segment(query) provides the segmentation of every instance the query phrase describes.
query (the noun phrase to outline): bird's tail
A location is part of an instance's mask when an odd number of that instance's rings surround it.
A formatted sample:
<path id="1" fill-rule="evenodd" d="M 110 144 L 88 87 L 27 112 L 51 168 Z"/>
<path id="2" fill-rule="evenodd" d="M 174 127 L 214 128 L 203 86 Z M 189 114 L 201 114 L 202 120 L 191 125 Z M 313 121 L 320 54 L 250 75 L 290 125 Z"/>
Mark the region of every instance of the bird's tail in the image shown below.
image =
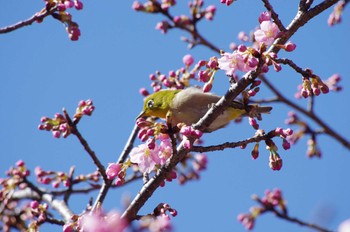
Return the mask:
<path id="1" fill-rule="evenodd" d="M 240 102 L 235 101 L 233 102 L 232 103 L 232 107 L 236 109 L 241 109 L 247 111 L 241 116 L 245 116 L 261 118 L 261 114 L 269 114 L 272 109 L 272 107 L 268 106 L 250 105 L 246 105 Z"/>

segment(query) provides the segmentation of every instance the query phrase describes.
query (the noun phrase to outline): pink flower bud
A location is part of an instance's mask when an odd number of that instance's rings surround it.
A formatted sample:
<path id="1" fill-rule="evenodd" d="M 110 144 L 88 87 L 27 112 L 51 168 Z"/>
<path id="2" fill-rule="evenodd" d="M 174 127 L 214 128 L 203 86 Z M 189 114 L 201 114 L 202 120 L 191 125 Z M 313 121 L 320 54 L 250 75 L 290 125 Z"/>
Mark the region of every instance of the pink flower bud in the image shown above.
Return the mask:
<path id="1" fill-rule="evenodd" d="M 297 46 L 293 43 L 289 41 L 285 44 L 284 50 L 285 48 L 285 51 L 290 52 L 294 51 L 296 47 Z"/>
<path id="2" fill-rule="evenodd" d="M 32 209 L 37 209 L 39 205 L 39 202 L 35 200 L 33 201 L 31 201 L 30 206 Z"/>
<path id="3" fill-rule="evenodd" d="M 244 52 L 248 49 L 247 48 L 245 45 L 241 44 L 242 45 L 239 45 L 237 49 L 239 50 L 237 51 Z"/>
<path id="4" fill-rule="evenodd" d="M 78 10 L 82 10 L 83 8 L 83 3 L 79 1 L 76 0 L 74 3 L 75 8 Z"/>
<path id="5" fill-rule="evenodd" d="M 150 74 L 149 76 L 150 80 L 156 80 L 156 75 L 154 74 Z"/>
<path id="6" fill-rule="evenodd" d="M 194 58 L 189 54 L 185 55 L 183 58 L 183 62 L 187 68 L 188 67 L 191 66 L 194 62 Z"/>
<path id="7" fill-rule="evenodd" d="M 271 13 L 266 11 L 265 11 L 261 13 L 258 19 L 260 24 L 264 21 L 270 21 L 271 19 Z"/>
<path id="8" fill-rule="evenodd" d="M 107 177 L 109 180 L 113 180 L 116 176 L 118 176 L 119 173 L 121 169 L 121 165 L 116 163 L 109 163 L 108 168 L 107 166 L 106 173 Z"/>
<path id="9" fill-rule="evenodd" d="M 72 8 L 74 5 L 73 1 L 68 0 L 70 1 L 64 1 L 64 3 L 67 9 L 68 8 Z"/>
<path id="10" fill-rule="evenodd" d="M 208 67 L 212 69 L 216 69 L 218 66 L 218 61 L 217 57 L 214 57 L 210 58 L 209 62 L 207 64 Z"/>
<path id="11" fill-rule="evenodd" d="M 25 164 L 26 163 L 22 160 L 18 160 L 16 163 L 16 166 L 19 167 L 23 167 Z"/>
<path id="12" fill-rule="evenodd" d="M 142 96 L 146 96 L 145 97 L 149 95 L 149 93 L 146 88 L 140 88 L 139 92 Z"/>
<path id="13" fill-rule="evenodd" d="M 59 131 L 52 131 L 53 137 L 56 138 L 60 138 L 61 132 Z"/>
<path id="14" fill-rule="evenodd" d="M 203 86 L 203 92 L 210 92 L 212 88 L 212 83 L 208 82 L 204 84 L 206 85 Z"/>
<path id="15" fill-rule="evenodd" d="M 259 129 L 259 125 L 255 119 L 250 117 L 249 118 L 249 123 L 254 129 L 258 130 Z"/>
<path id="16" fill-rule="evenodd" d="M 65 4 L 64 4 L 60 2 L 60 3 L 57 4 L 57 10 L 60 11 L 65 11 L 66 9 L 66 8 Z"/>
<path id="17" fill-rule="evenodd" d="M 289 142 L 285 139 L 283 139 L 282 147 L 286 150 L 290 149 L 291 146 Z"/>

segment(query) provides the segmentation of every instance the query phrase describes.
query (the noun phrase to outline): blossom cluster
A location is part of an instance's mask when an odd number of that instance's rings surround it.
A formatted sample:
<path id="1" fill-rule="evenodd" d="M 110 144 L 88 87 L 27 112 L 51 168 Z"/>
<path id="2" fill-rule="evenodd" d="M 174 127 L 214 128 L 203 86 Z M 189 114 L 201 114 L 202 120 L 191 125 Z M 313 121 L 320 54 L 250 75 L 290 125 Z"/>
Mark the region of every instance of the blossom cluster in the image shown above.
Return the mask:
<path id="1" fill-rule="evenodd" d="M 264 62 L 261 64 L 262 72 L 264 73 L 268 72 L 270 65 L 273 65 L 275 71 L 281 71 L 281 64 L 275 61 L 277 57 L 277 54 L 270 52 L 266 52 L 267 46 L 276 46 L 288 52 L 292 51 L 296 48 L 295 44 L 289 41 L 285 44 L 274 44 L 275 40 L 280 37 L 281 33 L 276 23 L 271 20 L 271 14 L 268 12 L 262 12 L 259 17 L 260 27 L 254 31 L 252 38 L 253 46 L 249 47 L 243 44 L 236 46 L 238 45 L 233 44 L 230 48 L 234 51 L 232 53 L 226 52 L 222 52 L 221 56 L 218 60 L 219 66 L 218 64 L 219 69 L 224 70 L 228 76 L 234 77 L 237 71 L 246 72 L 251 71 L 256 69 L 259 65 L 260 60 Z M 238 37 L 241 41 L 248 42 L 249 38 L 245 33 L 241 32 Z"/>
<path id="2" fill-rule="evenodd" d="M 138 169 L 142 172 L 145 173 L 149 173 L 153 171 L 157 168 L 157 166 L 165 164 L 166 161 L 171 157 L 173 152 L 171 143 L 169 139 L 163 139 L 165 140 L 161 140 L 160 144 L 154 143 L 151 148 L 147 143 L 141 144 L 138 146 L 133 148 L 130 153 L 130 158 L 131 162 L 138 165 Z"/>
<path id="3" fill-rule="evenodd" d="M 48 206 L 46 203 L 41 204 L 37 201 L 35 200 L 30 202 L 31 212 L 34 216 L 38 218 L 37 222 L 40 223 L 44 222 L 45 221 L 47 216 Z M 36 227 L 36 222 L 35 222 L 30 225 Z"/>
<path id="4" fill-rule="evenodd" d="M 169 29 L 178 27 L 191 29 L 195 23 L 204 18 L 208 20 L 213 20 L 214 16 L 216 12 L 216 5 L 210 5 L 203 10 L 204 0 L 194 0 L 191 2 L 189 2 L 188 6 L 191 13 L 192 18 L 185 15 L 169 16 L 170 20 L 165 20 L 161 21 L 156 24 L 156 29 L 161 31 L 163 34 L 167 33 Z M 132 7 L 135 11 L 139 11 L 143 12 L 150 13 L 168 12 L 170 7 L 174 6 L 177 2 L 174 0 L 162 0 L 161 2 L 157 1 L 147 1 L 144 3 L 137 1 L 133 1 Z"/>
<path id="5" fill-rule="evenodd" d="M 307 78 L 305 77 L 304 76 L 302 85 L 300 85 L 297 87 L 301 90 L 300 91 L 299 95 L 294 95 L 298 98 L 302 97 L 306 98 L 311 96 L 313 95 L 317 96 L 321 94 L 321 93 L 326 94 L 329 92 L 329 88 L 318 76 L 314 75 L 310 78 Z"/>
<path id="6" fill-rule="evenodd" d="M 121 214 L 117 211 L 111 211 L 106 213 L 101 209 L 99 209 L 93 213 L 87 212 L 80 216 L 75 216 L 73 221 L 68 223 L 63 226 L 63 232 L 83 231 L 86 232 L 120 232 L 124 231 L 128 226 L 127 220 L 121 218 Z"/>
<path id="7" fill-rule="evenodd" d="M 81 1 L 77 0 L 45 0 L 46 4 L 46 9 L 49 10 L 56 8 L 58 12 L 53 12 L 51 15 L 56 19 L 63 23 L 65 26 L 70 39 L 74 41 L 78 40 L 80 35 L 81 35 L 80 31 L 79 26 L 76 22 L 72 21 L 72 16 L 69 12 L 65 11 L 74 7 L 77 10 L 82 10 L 83 8 L 83 4 Z"/>
<path id="8" fill-rule="evenodd" d="M 237 218 L 245 227 L 248 230 L 252 230 L 254 227 L 256 218 L 262 214 L 269 211 L 276 211 L 282 214 L 282 215 L 286 215 L 287 214 L 287 210 L 285 201 L 283 197 L 282 198 L 282 193 L 280 189 L 275 189 L 273 190 L 267 190 L 265 191 L 265 195 L 261 198 L 255 195 L 254 194 L 252 198 L 257 201 L 260 205 L 251 207 L 249 213 L 243 213 L 238 215 Z"/>
<path id="9" fill-rule="evenodd" d="M 208 162 L 208 158 L 206 154 L 200 153 L 192 155 L 188 155 L 188 159 L 190 158 L 192 159 L 192 163 L 187 163 L 186 168 L 186 170 L 178 170 L 179 174 L 178 180 L 181 185 L 182 183 L 182 185 L 191 180 L 198 180 L 200 177 L 200 173 L 205 170 L 206 170 Z"/>
<path id="10" fill-rule="evenodd" d="M 64 138 L 68 137 L 71 133 L 71 129 L 66 118 L 61 114 L 60 113 L 56 113 L 54 117 L 55 118 L 43 117 L 41 119 L 41 123 L 43 123 L 39 125 L 38 128 L 40 130 L 52 131 L 54 138 L 60 138 L 60 137 L 62 134 Z"/>
<path id="11" fill-rule="evenodd" d="M 10 168 L 6 173 L 8 177 L 0 178 L 0 190 L 1 214 L 0 221 L 3 231 L 9 231 L 16 228 L 20 231 L 19 225 L 25 225 L 27 220 L 28 221 L 36 217 L 38 219 L 33 221 L 28 225 L 28 229 L 36 229 L 38 222 L 43 222 L 46 218 L 46 213 L 47 205 L 44 204 L 39 206 L 39 204 L 35 205 L 28 202 L 23 204 L 19 202 L 19 199 L 14 199 L 13 196 L 14 192 L 18 190 L 20 191 L 26 189 L 28 186 L 27 178 L 30 174 L 30 172 L 27 168 L 25 162 L 19 159 L 14 167 L 10 167 Z M 38 208 L 35 210 L 31 207 L 33 206 Z"/>
<path id="12" fill-rule="evenodd" d="M 153 213 L 149 215 L 143 216 L 140 221 L 140 231 L 147 229 L 152 232 L 165 231 L 171 231 L 172 229 L 171 220 L 170 216 L 174 217 L 177 216 L 177 211 L 168 204 L 166 203 L 160 203 L 153 211 Z"/>
<path id="13" fill-rule="evenodd" d="M 39 166 L 35 168 L 35 174 L 37 177 L 37 181 L 42 184 L 51 184 L 53 188 L 58 188 L 62 182 L 65 187 L 69 187 L 71 184 L 67 174 L 63 172 L 47 171 L 45 171 L 40 167 Z"/>
<path id="14" fill-rule="evenodd" d="M 120 186 L 124 184 L 125 183 L 125 179 L 126 173 L 128 167 L 131 166 L 131 163 L 127 161 L 128 162 L 122 163 L 109 163 L 109 164 L 106 170 L 106 174 L 108 179 L 111 180 L 115 180 L 115 184 L 116 186 Z"/>
<path id="15" fill-rule="evenodd" d="M 42 130 L 51 131 L 55 139 L 56 138 L 60 138 L 61 135 L 65 138 L 69 136 L 71 133 L 71 126 L 69 123 L 68 119 L 63 115 L 59 113 L 56 113 L 54 117 L 55 118 L 43 117 L 41 119 L 41 123 L 38 127 L 39 130 Z M 80 101 L 76 110 L 76 112 L 74 116 L 74 121 L 76 121 L 80 120 L 83 115 L 91 116 L 91 115 L 95 108 L 91 100 L 89 100 L 91 99 L 83 101 L 85 100 Z"/>
<path id="16" fill-rule="evenodd" d="M 156 170 L 167 162 L 167 160 L 173 155 L 173 147 L 169 135 L 166 133 L 169 133 L 167 126 L 160 122 L 156 122 L 149 118 L 147 119 L 139 118 L 136 123 L 140 128 L 138 136 L 143 143 L 136 147 L 134 147 L 130 153 L 130 162 L 138 166 L 138 170 L 144 173 L 149 173 Z M 165 181 L 171 181 L 178 177 L 178 181 L 183 184 L 189 180 L 198 179 L 200 172 L 206 169 L 207 162 L 207 158 L 205 154 L 199 154 L 191 155 L 189 154 L 183 161 L 183 163 L 192 160 L 192 163 L 188 163 L 187 168 L 182 171 L 178 168 L 172 171 L 166 176 Z M 202 132 L 193 129 L 192 127 L 184 125 L 180 123 L 172 129 L 172 133 L 178 133 L 177 138 L 183 141 L 184 145 L 187 149 L 191 149 L 191 144 L 190 140 L 195 140 L 196 143 L 199 143 Z M 115 166 L 115 170 L 111 170 L 111 178 L 118 177 L 117 183 L 120 178 L 120 168 L 115 164 L 112 165 Z M 123 165 L 129 165 L 127 160 Z M 164 186 L 165 182 L 161 182 L 161 186 Z M 106 173 L 108 177 L 110 174 Z"/>
<path id="17" fill-rule="evenodd" d="M 17 160 L 15 167 L 11 167 L 6 173 L 8 177 L 6 178 L 1 178 L 0 181 L 1 188 L 0 191 L 0 201 L 4 203 L 5 204 L 9 201 L 10 197 L 8 197 L 8 193 L 9 195 L 14 189 L 18 188 L 22 189 L 26 187 L 27 186 L 24 182 L 24 178 L 25 178 L 30 175 L 30 171 L 26 168 L 25 162 L 21 160 L 19 160 L 18 162 Z"/>
<path id="18" fill-rule="evenodd" d="M 294 144 L 298 141 L 308 133 L 311 134 L 311 135 L 307 142 L 307 151 L 306 153 L 309 158 L 316 157 L 321 157 L 321 151 L 318 146 L 315 133 L 309 126 L 306 121 L 301 120 L 295 112 L 288 112 L 288 117 L 285 121 L 286 124 L 292 125 L 296 125 L 300 127 L 300 129 L 288 137 L 288 141 L 292 144 Z"/>
<path id="19" fill-rule="evenodd" d="M 329 15 L 328 20 L 328 24 L 329 26 L 333 26 L 341 22 L 341 18 L 344 8 L 346 4 L 346 1 L 342 0 L 340 1 L 339 1 L 335 4 L 333 12 Z"/>
<path id="20" fill-rule="evenodd" d="M 270 152 L 269 159 L 269 165 L 272 170 L 277 171 L 281 169 L 282 167 L 282 160 L 279 154 L 278 153 L 278 148 L 272 140 L 273 139 L 267 139 L 266 141 L 265 139 L 266 149 L 269 150 L 269 154 Z M 289 144 L 288 139 L 292 134 L 293 136 L 293 130 L 289 128 L 285 129 L 280 128 L 276 128 L 274 131 L 270 132 L 274 136 L 279 136 L 282 140 L 282 147 L 286 150 L 290 149 L 290 142 Z M 252 152 L 251 150 L 251 155 L 254 160 L 258 158 L 259 156 L 259 142 L 256 142 L 254 146 Z M 265 134 L 266 133 L 262 130 L 257 130 L 256 135 L 256 136 L 260 136 Z"/>

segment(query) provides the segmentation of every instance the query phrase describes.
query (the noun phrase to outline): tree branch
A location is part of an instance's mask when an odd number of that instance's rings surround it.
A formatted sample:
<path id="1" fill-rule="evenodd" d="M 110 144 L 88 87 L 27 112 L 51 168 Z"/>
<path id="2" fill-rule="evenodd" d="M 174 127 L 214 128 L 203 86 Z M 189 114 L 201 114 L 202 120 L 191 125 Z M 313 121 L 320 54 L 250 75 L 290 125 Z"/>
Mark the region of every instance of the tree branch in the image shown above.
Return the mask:
<path id="1" fill-rule="evenodd" d="M 312 111 L 308 111 L 289 100 L 280 93 L 267 79 L 262 76 L 260 76 L 260 78 L 272 91 L 278 98 L 280 101 L 300 112 L 311 119 L 317 123 L 324 129 L 324 133 L 328 134 L 329 135 L 335 139 L 343 145 L 348 149 L 350 149 L 350 142 L 337 133 L 331 128 L 323 121 Z"/>
<path id="2" fill-rule="evenodd" d="M 137 136 L 139 129 L 136 124 L 135 125 L 129 137 L 127 142 L 124 147 L 119 157 L 117 162 L 119 163 L 123 163 L 126 159 L 132 148 L 135 140 Z M 114 181 L 109 180 L 106 178 L 103 183 L 99 193 L 93 206 L 91 212 L 93 212 L 97 209 L 100 204 L 101 206 L 107 194 L 109 189 L 111 186 L 113 182 Z"/>
<path id="3" fill-rule="evenodd" d="M 236 142 L 227 142 L 222 144 L 209 146 L 193 146 L 191 150 L 191 151 L 195 152 L 199 152 L 201 153 L 206 152 L 210 152 L 214 151 L 223 150 L 227 148 L 234 148 L 242 146 L 245 146 L 251 143 L 254 143 L 266 140 L 271 139 L 276 136 L 275 130 L 273 130 L 267 133 L 267 134 L 255 136 L 247 139 Z"/>
<path id="4" fill-rule="evenodd" d="M 176 166 L 178 162 L 182 160 L 189 151 L 184 148 L 183 143 L 178 146 L 177 152 L 177 156 L 172 156 L 170 160 L 164 165 L 152 179 L 145 184 L 126 210 L 121 217 L 130 221 L 134 220 L 138 212 L 145 203 L 152 195 L 165 178 L 168 173 Z M 242 78 L 237 83 L 233 83 L 224 96 L 212 107 L 208 111 L 205 116 L 198 121 L 193 127 L 202 131 L 211 124 L 220 113 L 228 107 L 230 102 L 235 98 L 256 79 L 256 78 L 260 73 L 262 63 L 261 59 L 257 69 L 258 70 L 249 72 Z M 337 0 L 327 0 L 310 10 L 310 14 L 305 14 L 298 12 L 297 15 L 287 28 L 286 32 L 281 38 L 277 39 L 276 43 L 283 44 L 301 27 L 317 14 L 321 12 L 337 2 Z M 268 52 L 273 52 L 277 54 L 280 49 L 275 46 L 271 46 Z M 193 144 L 193 139 L 190 139 L 191 144 Z"/>
<path id="5" fill-rule="evenodd" d="M 17 29 L 22 28 L 22 27 L 31 25 L 33 22 L 42 20 L 46 17 L 50 15 L 57 10 L 57 6 L 53 7 L 49 10 L 48 10 L 45 8 L 44 8 L 39 12 L 34 15 L 28 19 L 24 21 L 21 21 L 13 25 L 0 28 L 0 34 L 8 33 Z"/>

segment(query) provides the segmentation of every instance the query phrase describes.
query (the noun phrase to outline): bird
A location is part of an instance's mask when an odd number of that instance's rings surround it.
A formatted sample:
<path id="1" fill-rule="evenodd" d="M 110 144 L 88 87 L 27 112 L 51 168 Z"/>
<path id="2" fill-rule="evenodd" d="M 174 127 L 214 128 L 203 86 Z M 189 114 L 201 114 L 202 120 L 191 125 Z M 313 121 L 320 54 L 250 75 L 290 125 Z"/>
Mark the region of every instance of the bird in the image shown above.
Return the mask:
<path id="1" fill-rule="evenodd" d="M 211 106 L 219 101 L 221 97 L 211 93 L 203 92 L 200 88 L 190 87 L 185 89 L 164 89 L 147 96 L 144 101 L 143 109 L 137 117 L 137 119 L 144 117 L 148 117 L 152 116 L 164 119 L 170 118 L 170 123 L 175 126 L 179 123 L 183 123 L 189 126 L 198 122 L 198 120 L 204 116 Z M 270 113 L 273 107 L 267 106 L 249 105 L 236 101 L 232 101 L 231 105 L 220 114 L 203 132 L 211 132 L 217 130 L 226 126 L 230 121 L 242 116 L 259 117 L 261 113 Z"/>

